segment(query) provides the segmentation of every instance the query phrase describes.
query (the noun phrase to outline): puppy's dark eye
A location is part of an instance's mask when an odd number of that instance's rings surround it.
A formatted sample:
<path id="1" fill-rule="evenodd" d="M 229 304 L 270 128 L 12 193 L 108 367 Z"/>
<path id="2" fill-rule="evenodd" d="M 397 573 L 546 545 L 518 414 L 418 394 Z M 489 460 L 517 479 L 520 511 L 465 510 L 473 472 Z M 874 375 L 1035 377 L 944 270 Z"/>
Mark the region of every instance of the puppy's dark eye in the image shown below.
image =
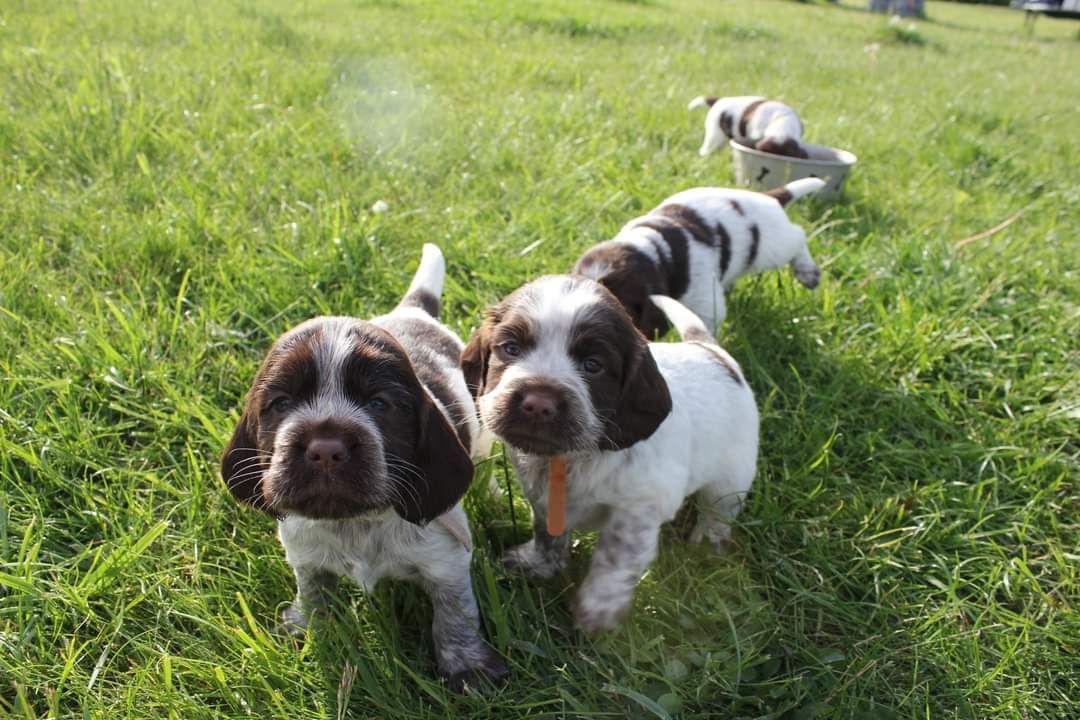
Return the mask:
<path id="1" fill-rule="evenodd" d="M 601 361 L 594 357 L 590 357 L 583 360 L 582 367 L 586 373 L 594 375 L 600 373 L 603 369 L 603 365 Z"/>
<path id="2" fill-rule="evenodd" d="M 285 396 L 280 396 L 271 401 L 270 408 L 277 413 L 284 413 L 291 407 L 291 400 Z"/>
<path id="3" fill-rule="evenodd" d="M 380 413 L 386 411 L 389 407 L 389 403 L 381 397 L 371 397 L 366 403 L 366 408 L 373 412 Z"/>
<path id="4" fill-rule="evenodd" d="M 503 354 L 509 357 L 519 357 L 522 351 L 520 345 L 513 341 L 508 341 L 501 344 L 499 347 Z"/>

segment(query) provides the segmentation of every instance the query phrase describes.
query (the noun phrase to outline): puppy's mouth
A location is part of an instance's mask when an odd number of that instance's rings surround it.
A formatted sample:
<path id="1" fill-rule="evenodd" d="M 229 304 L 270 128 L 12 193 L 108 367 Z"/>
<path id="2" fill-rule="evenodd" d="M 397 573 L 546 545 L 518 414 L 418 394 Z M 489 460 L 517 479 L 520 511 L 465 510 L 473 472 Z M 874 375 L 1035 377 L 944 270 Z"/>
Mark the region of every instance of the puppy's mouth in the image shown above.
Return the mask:
<path id="1" fill-rule="evenodd" d="M 544 456 L 553 456 L 579 449 L 568 438 L 554 438 L 545 433 L 521 427 L 513 427 L 500 430 L 495 428 L 495 433 L 507 444 L 520 451 L 530 454 Z"/>
<path id="2" fill-rule="evenodd" d="M 560 417 L 553 421 L 539 422 L 522 417 L 520 413 L 510 411 L 499 413 L 492 419 L 491 429 L 503 442 L 520 451 L 530 454 L 544 456 L 551 456 L 588 449 L 595 446 L 592 435 L 582 423 Z"/>
<path id="3" fill-rule="evenodd" d="M 379 490 L 387 485 L 384 473 L 373 470 L 334 473 L 316 472 L 286 467 L 272 467 L 263 483 L 264 496 L 271 510 L 284 515 L 296 515 L 313 519 L 344 519 L 383 510 L 390 506 L 386 491 Z"/>

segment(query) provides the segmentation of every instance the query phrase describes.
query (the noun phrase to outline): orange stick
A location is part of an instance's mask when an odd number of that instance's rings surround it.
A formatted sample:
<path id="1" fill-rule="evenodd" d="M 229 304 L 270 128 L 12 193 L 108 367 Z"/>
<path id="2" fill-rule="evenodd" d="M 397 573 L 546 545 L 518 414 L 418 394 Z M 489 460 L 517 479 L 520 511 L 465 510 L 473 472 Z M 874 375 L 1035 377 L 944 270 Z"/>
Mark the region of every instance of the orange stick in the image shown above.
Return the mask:
<path id="1" fill-rule="evenodd" d="M 561 456 L 553 456 L 549 464 L 549 486 L 547 516 L 547 530 L 550 536 L 560 536 L 566 531 L 566 480 L 567 474 L 565 457 Z"/>

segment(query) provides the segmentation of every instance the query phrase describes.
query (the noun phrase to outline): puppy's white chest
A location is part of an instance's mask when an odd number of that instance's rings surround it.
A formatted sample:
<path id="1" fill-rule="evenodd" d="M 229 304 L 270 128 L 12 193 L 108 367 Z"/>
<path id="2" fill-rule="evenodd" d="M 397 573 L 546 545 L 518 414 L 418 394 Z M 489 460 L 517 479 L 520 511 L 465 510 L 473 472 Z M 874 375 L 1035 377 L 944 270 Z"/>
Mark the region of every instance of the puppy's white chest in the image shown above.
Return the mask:
<path id="1" fill-rule="evenodd" d="M 287 562 L 294 567 L 305 567 L 321 569 L 340 576 L 347 576 L 366 590 L 371 590 L 379 580 L 387 575 L 400 576 L 408 575 L 406 563 L 401 563 L 395 540 L 385 523 L 357 521 L 320 521 L 289 517 L 279 523 L 279 537 L 285 550 Z"/>

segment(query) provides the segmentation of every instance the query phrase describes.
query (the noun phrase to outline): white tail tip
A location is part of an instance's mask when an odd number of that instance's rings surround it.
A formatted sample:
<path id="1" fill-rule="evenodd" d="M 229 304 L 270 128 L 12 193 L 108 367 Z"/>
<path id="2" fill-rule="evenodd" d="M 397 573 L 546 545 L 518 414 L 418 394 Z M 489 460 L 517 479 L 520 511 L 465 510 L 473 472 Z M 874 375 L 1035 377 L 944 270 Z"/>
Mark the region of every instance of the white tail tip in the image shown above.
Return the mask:
<path id="1" fill-rule="evenodd" d="M 796 199 L 818 191 L 826 186 L 826 181 L 820 178 L 812 177 L 793 181 L 787 184 L 784 188 Z"/>
<path id="2" fill-rule="evenodd" d="M 699 108 L 706 107 L 708 103 L 705 96 L 699 96 L 692 99 L 689 103 L 687 107 L 688 110 L 694 110 Z"/>
<path id="3" fill-rule="evenodd" d="M 679 333 L 683 340 L 709 343 L 713 345 L 717 344 L 715 338 L 698 316 L 678 301 L 663 295 L 651 295 L 650 299 L 665 315 Z"/>

